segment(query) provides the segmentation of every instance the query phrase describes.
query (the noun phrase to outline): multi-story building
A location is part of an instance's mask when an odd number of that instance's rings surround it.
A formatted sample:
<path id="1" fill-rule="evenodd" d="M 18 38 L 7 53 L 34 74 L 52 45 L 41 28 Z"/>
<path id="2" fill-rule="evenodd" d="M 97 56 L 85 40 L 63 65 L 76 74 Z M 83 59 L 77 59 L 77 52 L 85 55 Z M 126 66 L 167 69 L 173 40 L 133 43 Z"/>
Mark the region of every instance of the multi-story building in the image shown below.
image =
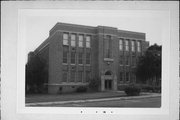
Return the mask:
<path id="1" fill-rule="evenodd" d="M 109 90 L 117 90 L 117 87 L 123 84 L 127 84 L 130 82 L 136 82 L 135 70 L 139 55 L 140 57 L 149 45 L 149 42 L 145 41 L 145 33 L 133 32 L 131 31 L 119 30 L 113 27 L 99 26 L 95 27 L 63 23 L 58 23 L 49 31 L 49 37 L 33 52 L 46 62 L 47 67 L 48 71 L 48 78 L 46 82 L 47 87 L 49 93 L 56 93 L 59 91 L 64 92 L 68 92 L 75 91 L 77 87 L 81 86 L 85 86 L 89 84 L 90 79 L 94 79 L 99 80 L 101 84 L 99 89 L 102 91 Z"/>

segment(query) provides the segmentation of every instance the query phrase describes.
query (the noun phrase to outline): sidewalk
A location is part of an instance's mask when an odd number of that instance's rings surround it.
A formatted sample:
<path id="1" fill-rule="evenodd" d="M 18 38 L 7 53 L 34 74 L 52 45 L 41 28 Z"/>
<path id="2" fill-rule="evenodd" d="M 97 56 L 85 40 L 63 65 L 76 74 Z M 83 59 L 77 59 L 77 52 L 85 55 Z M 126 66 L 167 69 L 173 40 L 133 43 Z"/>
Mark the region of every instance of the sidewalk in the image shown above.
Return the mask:
<path id="1" fill-rule="evenodd" d="M 86 99 L 72 100 L 56 101 L 40 102 L 26 103 L 26 106 L 30 106 L 45 105 L 52 105 L 59 104 L 57 105 L 64 104 L 79 103 L 92 102 L 107 101 L 118 100 L 122 100 L 137 99 L 148 98 L 157 97 L 161 96 L 161 94 L 155 93 L 141 93 L 141 95 L 139 96 L 125 96 L 125 95 L 117 97 L 113 97 L 99 98 L 91 98 L 87 99 L 89 98 Z M 117 94 L 119 92 L 122 94 L 119 90 L 118 92 L 116 91 Z"/>

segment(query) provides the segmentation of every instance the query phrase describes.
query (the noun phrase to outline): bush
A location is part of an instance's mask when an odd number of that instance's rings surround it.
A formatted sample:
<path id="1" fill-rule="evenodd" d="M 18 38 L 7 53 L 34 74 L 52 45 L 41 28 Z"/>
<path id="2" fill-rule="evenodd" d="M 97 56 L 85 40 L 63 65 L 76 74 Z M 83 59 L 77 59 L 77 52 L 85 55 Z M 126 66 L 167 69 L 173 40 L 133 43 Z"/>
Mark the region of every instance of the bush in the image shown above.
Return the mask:
<path id="1" fill-rule="evenodd" d="M 161 92 L 161 87 L 159 86 L 153 86 L 147 85 L 149 86 L 143 86 L 142 89 L 143 91 L 148 92 Z"/>
<path id="2" fill-rule="evenodd" d="M 155 88 L 154 86 L 154 91 L 152 92 L 156 92 L 161 93 L 161 86 L 156 86 Z"/>
<path id="3" fill-rule="evenodd" d="M 97 79 L 91 79 L 89 83 L 89 86 L 88 86 L 91 90 L 95 91 L 99 91 L 98 90 L 100 84 L 100 81 Z"/>
<path id="4" fill-rule="evenodd" d="M 138 96 L 140 94 L 141 90 L 141 88 L 137 86 L 136 87 L 133 83 L 132 85 L 127 86 L 124 90 L 127 95 L 130 96 Z"/>
<path id="5" fill-rule="evenodd" d="M 82 93 L 83 92 L 87 92 L 87 87 L 83 86 L 81 86 L 77 88 L 76 91 L 77 92 Z"/>

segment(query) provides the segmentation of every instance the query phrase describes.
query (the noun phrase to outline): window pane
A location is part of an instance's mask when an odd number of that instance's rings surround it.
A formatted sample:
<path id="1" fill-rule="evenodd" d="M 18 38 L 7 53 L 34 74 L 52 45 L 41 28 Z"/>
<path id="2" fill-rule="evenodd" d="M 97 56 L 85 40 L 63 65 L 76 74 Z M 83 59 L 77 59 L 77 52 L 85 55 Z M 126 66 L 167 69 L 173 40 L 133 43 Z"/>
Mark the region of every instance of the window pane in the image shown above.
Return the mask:
<path id="1" fill-rule="evenodd" d="M 141 45 L 139 41 L 137 43 L 137 51 L 140 52 L 141 52 Z"/>
<path id="2" fill-rule="evenodd" d="M 125 46 L 126 51 L 129 51 L 129 41 L 127 40 L 126 39 Z"/>
<path id="3" fill-rule="evenodd" d="M 71 52 L 71 64 L 75 64 L 75 52 Z"/>
<path id="4" fill-rule="evenodd" d="M 126 56 L 126 65 L 129 65 L 129 56 Z"/>
<path id="5" fill-rule="evenodd" d="M 78 60 L 79 64 L 83 64 L 83 53 L 79 53 L 79 58 L 78 56 L 79 60 L 79 62 Z"/>
<path id="6" fill-rule="evenodd" d="M 124 73 L 120 72 L 120 81 L 123 81 L 123 74 Z"/>
<path id="7" fill-rule="evenodd" d="M 134 56 L 132 56 L 132 66 L 135 66 L 136 64 L 136 57 Z"/>
<path id="8" fill-rule="evenodd" d="M 126 72 L 126 81 L 129 81 L 129 74 L 130 73 Z"/>
<path id="9" fill-rule="evenodd" d="M 135 42 L 133 40 L 131 43 L 132 50 L 134 53 L 135 49 Z"/>
<path id="10" fill-rule="evenodd" d="M 123 50 L 123 40 L 121 38 L 119 41 L 119 50 Z"/>
<path id="11" fill-rule="evenodd" d="M 120 56 L 120 60 L 119 61 L 120 65 L 123 65 L 123 56 Z"/>
<path id="12" fill-rule="evenodd" d="M 90 36 L 86 36 L 86 47 L 89 48 L 90 48 L 90 44 L 91 38 Z"/>
<path id="13" fill-rule="evenodd" d="M 73 34 L 71 36 L 71 46 L 75 46 L 76 44 L 75 45 L 76 36 L 77 35 Z"/>
<path id="14" fill-rule="evenodd" d="M 83 75 L 83 71 L 78 71 L 78 77 L 77 82 L 82 82 Z"/>
<path id="15" fill-rule="evenodd" d="M 90 53 L 86 53 L 86 64 L 90 64 Z"/>
<path id="16" fill-rule="evenodd" d="M 105 54 L 105 58 L 110 58 L 111 56 L 111 36 L 107 35 L 109 36 L 106 36 L 106 38 L 104 42 L 105 42 L 104 46 L 105 50 L 104 49 Z"/>
<path id="17" fill-rule="evenodd" d="M 75 80 L 75 71 L 71 71 L 71 75 L 70 82 L 74 82 Z"/>
<path id="18" fill-rule="evenodd" d="M 67 51 L 63 51 L 63 63 L 67 63 L 68 52 Z"/>
<path id="19" fill-rule="evenodd" d="M 79 47 L 83 47 L 83 35 L 80 35 L 79 38 Z"/>
<path id="20" fill-rule="evenodd" d="M 63 46 L 63 63 L 67 63 L 68 59 L 68 47 L 67 46 Z"/>
<path id="21" fill-rule="evenodd" d="M 63 71 L 62 80 L 62 82 L 67 82 L 67 71 Z"/>
<path id="22" fill-rule="evenodd" d="M 65 33 L 63 35 L 63 45 L 68 45 L 68 35 L 69 34 Z"/>
<path id="23" fill-rule="evenodd" d="M 86 82 L 89 82 L 90 80 L 90 71 L 86 71 Z"/>

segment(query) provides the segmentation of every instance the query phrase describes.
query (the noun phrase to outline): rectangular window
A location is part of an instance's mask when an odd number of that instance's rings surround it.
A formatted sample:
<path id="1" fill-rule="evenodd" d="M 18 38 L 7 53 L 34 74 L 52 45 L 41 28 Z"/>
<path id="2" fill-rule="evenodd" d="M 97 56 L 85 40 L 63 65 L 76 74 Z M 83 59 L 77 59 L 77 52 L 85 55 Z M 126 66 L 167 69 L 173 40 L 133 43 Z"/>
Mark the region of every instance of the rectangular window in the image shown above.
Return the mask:
<path id="1" fill-rule="evenodd" d="M 71 34 L 71 46 L 75 47 L 76 45 L 76 35 L 75 34 Z"/>
<path id="2" fill-rule="evenodd" d="M 129 74 L 130 73 L 126 72 L 126 81 L 129 81 Z"/>
<path id="3" fill-rule="evenodd" d="M 90 71 L 86 71 L 86 82 L 89 82 L 90 80 Z"/>
<path id="4" fill-rule="evenodd" d="M 63 50 L 63 63 L 66 63 L 67 65 L 68 53 L 68 52 Z"/>
<path id="5" fill-rule="evenodd" d="M 123 65 L 123 56 L 120 56 L 120 60 L 119 61 L 120 65 Z"/>
<path id="6" fill-rule="evenodd" d="M 105 54 L 105 58 L 110 58 L 111 56 L 111 36 L 107 35 L 105 41 L 104 46 L 105 52 L 104 50 Z"/>
<path id="7" fill-rule="evenodd" d="M 125 43 L 125 50 L 128 51 L 129 51 L 129 40 L 126 40 Z"/>
<path id="8" fill-rule="evenodd" d="M 70 76 L 70 82 L 75 82 L 75 71 L 73 70 L 71 70 L 71 76 L 70 74 L 71 78 Z"/>
<path id="9" fill-rule="evenodd" d="M 123 50 L 123 39 L 120 39 L 119 42 L 119 50 Z"/>
<path id="10" fill-rule="evenodd" d="M 69 34 L 65 33 L 63 35 L 63 45 L 69 45 L 68 42 L 68 35 Z"/>
<path id="11" fill-rule="evenodd" d="M 78 71 L 78 77 L 77 82 L 82 82 L 83 76 L 83 71 Z"/>
<path id="12" fill-rule="evenodd" d="M 135 66 L 136 64 L 136 57 L 134 56 L 132 56 L 132 66 Z"/>
<path id="13" fill-rule="evenodd" d="M 133 53 L 135 50 L 135 41 L 131 41 L 131 49 Z"/>
<path id="14" fill-rule="evenodd" d="M 129 56 L 126 56 L 126 65 L 129 65 Z"/>
<path id="15" fill-rule="evenodd" d="M 78 45 L 79 47 L 83 47 L 83 35 L 79 35 L 79 40 Z"/>
<path id="16" fill-rule="evenodd" d="M 141 44 L 138 40 L 137 45 L 137 51 L 140 52 L 141 52 Z"/>
<path id="17" fill-rule="evenodd" d="M 62 82 L 67 82 L 68 74 L 68 72 L 67 71 L 63 71 L 62 76 Z"/>
<path id="18" fill-rule="evenodd" d="M 79 64 L 83 64 L 83 53 L 80 52 L 78 56 L 78 62 Z"/>
<path id="19" fill-rule="evenodd" d="M 120 72 L 120 74 L 119 81 L 123 81 L 123 72 Z"/>
<path id="20" fill-rule="evenodd" d="M 66 63 L 67 65 L 68 59 L 68 47 L 67 46 L 63 46 L 63 63 Z"/>
<path id="21" fill-rule="evenodd" d="M 91 44 L 90 46 L 91 38 L 90 36 L 86 36 L 86 48 L 90 48 Z"/>
<path id="22" fill-rule="evenodd" d="M 71 52 L 71 64 L 75 64 L 75 52 Z"/>
<path id="23" fill-rule="evenodd" d="M 86 53 L 86 64 L 90 65 L 90 53 Z"/>
<path id="24" fill-rule="evenodd" d="M 136 81 L 136 77 L 135 73 L 132 73 L 132 80 L 135 84 Z"/>

